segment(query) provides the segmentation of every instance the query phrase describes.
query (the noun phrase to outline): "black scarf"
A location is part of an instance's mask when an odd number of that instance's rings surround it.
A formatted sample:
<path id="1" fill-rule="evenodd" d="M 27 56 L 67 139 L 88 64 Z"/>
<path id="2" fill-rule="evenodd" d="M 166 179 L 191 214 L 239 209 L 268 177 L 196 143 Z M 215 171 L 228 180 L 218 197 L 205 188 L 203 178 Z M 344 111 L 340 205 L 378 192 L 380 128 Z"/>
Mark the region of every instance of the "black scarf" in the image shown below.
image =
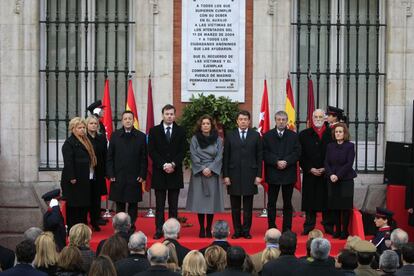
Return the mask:
<path id="1" fill-rule="evenodd" d="M 210 135 L 208 136 L 203 135 L 201 131 L 199 131 L 196 133 L 196 137 L 199 144 L 202 149 L 204 149 L 213 144 L 217 141 L 218 137 L 218 134 L 216 130 L 212 130 L 210 133 Z"/>

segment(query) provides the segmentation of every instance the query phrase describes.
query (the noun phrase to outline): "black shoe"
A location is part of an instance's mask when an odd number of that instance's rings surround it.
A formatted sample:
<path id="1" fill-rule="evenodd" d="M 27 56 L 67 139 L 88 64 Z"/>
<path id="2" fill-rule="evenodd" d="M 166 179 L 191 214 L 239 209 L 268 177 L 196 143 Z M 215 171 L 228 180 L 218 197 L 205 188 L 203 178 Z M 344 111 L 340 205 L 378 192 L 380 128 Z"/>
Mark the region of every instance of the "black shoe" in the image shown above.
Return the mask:
<path id="1" fill-rule="evenodd" d="M 98 224 L 94 224 L 93 226 L 92 224 L 92 228 L 94 232 L 100 232 L 101 230 L 101 229 Z"/>
<path id="2" fill-rule="evenodd" d="M 347 231 L 342 231 L 340 235 L 340 239 L 342 240 L 346 240 L 348 238 L 349 234 Z"/>
<path id="3" fill-rule="evenodd" d="M 157 232 L 156 232 L 153 237 L 153 239 L 157 240 L 162 238 L 163 237 L 163 233 Z"/>
<path id="4" fill-rule="evenodd" d="M 332 226 L 326 225 L 325 224 L 324 229 L 325 233 L 328 234 L 332 235 L 334 233 L 333 228 Z"/>
<path id="5" fill-rule="evenodd" d="M 341 235 L 342 234 L 338 231 L 334 232 L 335 233 L 331 236 L 335 239 L 336 239 L 340 237 Z"/>
<path id="6" fill-rule="evenodd" d="M 199 238 L 205 238 L 206 236 L 206 234 L 205 229 L 200 229 L 199 236 Z"/>
<path id="7" fill-rule="evenodd" d="M 238 233 L 234 233 L 231 237 L 233 239 L 239 239 L 241 236 L 242 235 Z"/>
<path id="8" fill-rule="evenodd" d="M 212 238 L 211 228 L 206 228 L 206 237 L 208 238 Z"/>
<path id="9" fill-rule="evenodd" d="M 249 233 L 245 233 L 244 236 L 245 239 L 252 239 L 252 237 Z"/>

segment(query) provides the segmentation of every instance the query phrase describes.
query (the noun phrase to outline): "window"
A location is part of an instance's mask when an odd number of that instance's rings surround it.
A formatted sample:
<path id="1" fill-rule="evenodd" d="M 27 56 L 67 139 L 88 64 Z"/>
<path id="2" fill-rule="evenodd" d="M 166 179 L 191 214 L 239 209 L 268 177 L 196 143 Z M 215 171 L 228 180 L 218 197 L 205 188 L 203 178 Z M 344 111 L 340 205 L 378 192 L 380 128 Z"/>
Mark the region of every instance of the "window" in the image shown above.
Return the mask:
<path id="1" fill-rule="evenodd" d="M 40 5 L 41 11 L 40 32 L 41 36 L 40 85 L 41 96 L 40 105 L 40 146 L 41 154 L 40 169 L 49 170 L 58 170 L 62 168 L 63 162 L 61 154 L 61 146 L 69 134 L 68 126 L 70 119 L 76 116 L 83 116 L 87 115 L 86 107 L 97 99 L 102 99 L 105 78 L 109 78 L 110 84 L 111 100 L 115 123 L 117 127 L 121 113 L 125 107 L 128 79 L 133 67 L 131 60 L 133 36 L 133 26 L 131 10 L 132 0 L 42 0 Z"/>
<path id="2" fill-rule="evenodd" d="M 385 13 L 383 0 L 295 0 L 292 26 L 293 27 L 292 81 L 296 94 L 298 129 L 306 128 L 306 119 L 308 80 L 308 76 L 312 77 L 314 85 L 316 107 L 326 109 L 327 105 L 337 106 L 344 109 L 348 119 L 352 139 L 355 143 L 357 152 L 355 168 L 361 171 L 376 171 L 382 168 L 384 143 L 383 139 L 384 125 L 383 111 L 384 105 L 384 82 L 385 78 L 384 61 Z"/>

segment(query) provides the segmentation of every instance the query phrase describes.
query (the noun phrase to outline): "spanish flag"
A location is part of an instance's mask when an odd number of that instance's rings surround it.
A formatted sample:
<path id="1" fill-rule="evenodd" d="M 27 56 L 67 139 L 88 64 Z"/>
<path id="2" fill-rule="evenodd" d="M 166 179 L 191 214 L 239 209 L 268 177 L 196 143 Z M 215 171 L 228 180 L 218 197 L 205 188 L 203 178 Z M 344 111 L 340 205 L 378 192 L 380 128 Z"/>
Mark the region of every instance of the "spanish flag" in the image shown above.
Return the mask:
<path id="1" fill-rule="evenodd" d="M 139 123 L 137 110 L 135 100 L 133 87 L 131 78 L 128 82 L 128 91 L 127 96 L 126 109 L 127 111 L 131 111 L 134 115 L 134 124 L 133 124 L 135 129 L 139 130 Z"/>

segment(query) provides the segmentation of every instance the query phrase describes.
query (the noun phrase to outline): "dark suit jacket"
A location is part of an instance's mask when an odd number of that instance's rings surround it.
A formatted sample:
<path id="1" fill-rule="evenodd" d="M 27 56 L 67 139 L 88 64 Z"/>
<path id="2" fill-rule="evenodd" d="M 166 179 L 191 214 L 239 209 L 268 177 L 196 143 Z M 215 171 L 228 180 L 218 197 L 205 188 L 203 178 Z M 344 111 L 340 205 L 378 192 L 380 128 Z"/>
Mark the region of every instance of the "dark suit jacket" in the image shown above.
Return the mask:
<path id="1" fill-rule="evenodd" d="M 150 267 L 150 264 L 145 255 L 141 254 L 130 254 L 127 258 L 120 260 L 115 263 L 115 267 L 117 272 L 117 276 L 131 276 L 137 273 L 145 271 Z"/>
<path id="2" fill-rule="evenodd" d="M 395 274 L 397 276 L 409 276 L 414 275 L 414 265 L 405 265 L 399 269 Z"/>
<path id="3" fill-rule="evenodd" d="M 247 276 L 252 275 L 247 272 L 244 272 L 240 270 L 230 268 L 226 268 L 225 270 L 221 272 L 216 272 L 208 275 L 217 276 Z"/>
<path id="4" fill-rule="evenodd" d="M 285 129 L 283 136 L 279 137 L 277 130 L 274 128 L 266 133 L 263 138 L 263 157 L 264 155 L 266 182 L 269 184 L 284 185 L 296 183 L 297 173 L 297 162 L 299 159 L 301 152 L 301 146 L 299 142 L 298 135 L 294 132 L 288 129 Z M 282 170 L 277 169 L 276 162 L 284 159 L 287 163 L 287 167 Z"/>
<path id="5" fill-rule="evenodd" d="M 338 270 L 333 266 L 332 266 L 331 262 L 327 261 L 314 260 L 313 262 L 309 262 L 302 265 L 297 271 L 297 275 L 316 276 L 343 276 L 345 275 L 343 271 L 342 270 Z"/>
<path id="6" fill-rule="evenodd" d="M 296 274 L 297 269 L 301 265 L 301 261 L 294 256 L 292 255 L 282 255 L 277 258 L 277 259 L 269 261 L 263 266 L 262 273 L 261 275 L 266 276 L 275 275 L 282 275 L 286 276 L 295 275 L 303 275 L 301 274 Z"/>
<path id="7" fill-rule="evenodd" d="M 257 194 L 257 187 L 254 183 L 256 177 L 262 177 L 262 158 L 263 154 L 262 143 L 259 133 L 249 127 L 244 143 L 240 137 L 239 130 L 235 129 L 227 134 L 224 140 L 223 167 L 223 177 L 230 177 L 231 184 L 228 188 L 228 194 L 237 196 L 242 195 L 252 195 Z"/>
<path id="8" fill-rule="evenodd" d="M 172 130 L 170 143 L 168 143 L 165 133 L 163 122 L 160 124 L 150 129 L 148 140 L 148 151 L 153 163 L 152 182 L 152 188 L 161 190 L 172 189 L 178 189 L 183 188 L 183 175 L 182 164 L 187 147 L 187 142 L 184 128 L 180 127 L 174 122 Z M 174 162 L 176 166 L 174 172 L 168 175 L 163 169 L 163 164 Z"/>
<path id="9" fill-rule="evenodd" d="M 205 252 L 208 247 L 216 245 L 221 247 L 225 250 L 223 251 L 227 251 L 228 248 L 231 247 L 230 243 L 226 242 L 228 241 L 224 241 L 216 240 L 218 241 L 213 241 L 213 243 L 212 243 L 208 246 L 201 249 L 199 251 L 204 255 Z"/>
<path id="10" fill-rule="evenodd" d="M 175 272 L 170 271 L 167 267 L 160 265 L 154 265 L 156 266 L 152 266 L 146 270 L 146 271 L 135 274 L 134 276 L 180 276 L 180 274 Z"/>
<path id="11" fill-rule="evenodd" d="M 59 206 L 54 206 L 54 207 L 47 210 L 43 216 L 43 223 L 44 231 L 50 231 L 52 232 L 54 236 L 55 242 L 60 252 L 66 245 L 66 230 L 65 226 L 64 219 Z"/>
<path id="12" fill-rule="evenodd" d="M 15 256 L 14 252 L 11 250 L 0 245 L 0 264 L 3 271 L 13 267 L 14 266 Z"/>
<path id="13" fill-rule="evenodd" d="M 2 272 L 1 275 L 10 276 L 48 276 L 47 274 L 36 269 L 31 266 L 32 265 L 26 264 L 17 264 L 16 266 L 7 270 Z"/>
<path id="14" fill-rule="evenodd" d="M 177 240 L 173 239 L 166 239 L 166 241 L 168 241 L 174 244 L 176 251 L 179 264 L 180 268 L 181 267 L 184 257 L 186 256 L 189 251 L 190 253 L 190 249 L 187 248 L 181 245 Z"/>

